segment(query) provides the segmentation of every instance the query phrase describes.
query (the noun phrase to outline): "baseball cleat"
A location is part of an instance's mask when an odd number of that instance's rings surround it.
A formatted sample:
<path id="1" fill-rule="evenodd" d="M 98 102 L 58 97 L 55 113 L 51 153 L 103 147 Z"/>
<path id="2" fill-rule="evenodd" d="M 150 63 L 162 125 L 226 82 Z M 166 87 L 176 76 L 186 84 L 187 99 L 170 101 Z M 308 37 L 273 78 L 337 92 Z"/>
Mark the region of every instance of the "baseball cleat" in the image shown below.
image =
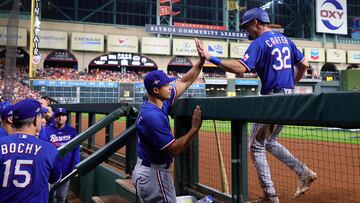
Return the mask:
<path id="1" fill-rule="evenodd" d="M 271 195 L 267 195 L 256 200 L 252 201 L 249 202 L 252 203 L 279 203 L 279 194 L 275 194 Z"/>
<path id="2" fill-rule="evenodd" d="M 304 169 L 302 173 L 298 176 L 299 180 L 298 186 L 296 191 L 294 195 L 295 197 L 299 197 L 304 194 L 305 194 L 306 191 L 308 191 L 311 185 L 317 178 L 317 174 L 306 166 L 307 165 L 304 165 Z"/>

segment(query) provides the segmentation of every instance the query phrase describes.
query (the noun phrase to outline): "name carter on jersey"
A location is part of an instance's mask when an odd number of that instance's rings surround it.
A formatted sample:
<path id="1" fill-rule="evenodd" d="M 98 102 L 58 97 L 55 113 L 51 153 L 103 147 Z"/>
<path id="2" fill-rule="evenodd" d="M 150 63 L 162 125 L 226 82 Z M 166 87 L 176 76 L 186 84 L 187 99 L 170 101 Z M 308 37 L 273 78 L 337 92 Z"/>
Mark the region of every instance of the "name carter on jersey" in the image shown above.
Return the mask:
<path id="1" fill-rule="evenodd" d="M 273 47 L 274 45 L 283 44 L 288 44 L 288 41 L 286 37 L 272 37 L 265 41 L 265 43 L 266 43 L 268 47 Z"/>
<path id="2" fill-rule="evenodd" d="M 37 155 L 37 154 L 42 147 L 38 145 L 29 143 L 25 144 L 26 143 L 11 143 L 9 144 L 2 144 L 1 147 L 1 154 L 4 155 L 10 153 L 28 154 L 32 154 Z"/>

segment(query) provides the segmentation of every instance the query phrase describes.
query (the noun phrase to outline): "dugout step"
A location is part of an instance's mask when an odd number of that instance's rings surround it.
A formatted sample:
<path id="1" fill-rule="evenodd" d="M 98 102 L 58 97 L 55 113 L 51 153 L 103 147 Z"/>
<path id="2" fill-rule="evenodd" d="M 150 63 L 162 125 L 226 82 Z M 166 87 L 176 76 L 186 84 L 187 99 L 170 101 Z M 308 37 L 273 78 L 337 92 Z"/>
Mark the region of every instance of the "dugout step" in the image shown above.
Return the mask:
<path id="1" fill-rule="evenodd" d="M 129 178 L 120 179 L 116 179 L 115 182 L 116 183 L 118 187 L 117 188 L 118 193 L 116 193 L 125 199 L 129 202 L 135 202 L 136 200 L 136 192 L 135 188 L 132 183 L 131 176 L 127 177 Z"/>
<path id="2" fill-rule="evenodd" d="M 92 198 L 92 202 L 95 203 L 128 203 L 128 201 L 118 195 L 109 195 L 105 196 L 93 196 Z"/>

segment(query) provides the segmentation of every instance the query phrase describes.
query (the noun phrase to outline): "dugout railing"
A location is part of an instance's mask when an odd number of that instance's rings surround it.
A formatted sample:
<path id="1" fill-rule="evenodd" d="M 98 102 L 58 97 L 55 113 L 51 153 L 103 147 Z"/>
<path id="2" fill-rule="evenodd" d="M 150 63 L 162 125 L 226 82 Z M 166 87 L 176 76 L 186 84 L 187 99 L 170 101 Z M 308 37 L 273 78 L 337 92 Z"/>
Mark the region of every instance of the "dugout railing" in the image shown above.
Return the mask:
<path id="1" fill-rule="evenodd" d="M 178 193 L 182 195 L 191 194 L 198 197 L 205 195 L 210 195 L 223 202 L 245 202 L 255 197 L 249 197 L 249 190 L 254 190 L 248 186 L 257 180 L 253 172 L 250 176 L 251 163 L 248 159 L 248 138 L 252 122 L 290 125 L 289 129 L 296 125 L 295 135 L 302 128 L 312 126 L 316 129 L 326 126 L 326 130 L 335 128 L 340 130 L 360 128 L 360 93 L 338 93 L 327 93 L 300 95 L 296 94 L 292 95 L 255 96 L 224 98 L 188 98 L 180 99 L 176 104 L 174 110 L 174 124 L 176 137 L 183 135 L 191 126 L 191 116 L 196 105 L 201 105 L 204 122 L 198 136 L 191 145 L 180 157 L 175 160 L 175 183 Z M 360 188 L 359 167 L 355 159 L 360 153 L 360 141 L 356 140 L 352 143 L 347 140 L 341 140 L 337 145 L 338 140 L 332 139 L 323 139 L 322 144 L 326 146 L 328 151 L 320 151 L 319 141 L 313 144 L 304 136 L 296 139 L 286 138 L 285 141 L 296 142 L 296 146 L 302 151 L 301 147 L 308 145 L 313 147 L 310 158 L 300 153 L 300 159 L 310 160 L 310 166 L 315 165 L 317 161 L 324 164 L 314 168 L 320 178 L 314 184 L 320 186 L 324 189 L 315 189 L 299 199 L 292 198 L 293 194 L 279 194 L 281 202 L 314 201 L 329 201 L 352 202 L 360 201 L 355 188 Z M 216 141 L 210 142 L 215 136 L 220 138 L 219 140 L 228 144 L 227 153 L 222 152 L 225 163 L 228 179 L 229 191 L 225 193 L 221 164 L 216 157 L 221 156 L 216 151 Z M 355 163 L 350 163 L 337 170 L 337 159 L 346 159 L 351 162 L 350 156 L 354 157 Z M 287 191 L 291 184 L 285 181 L 280 184 L 275 183 L 276 188 L 280 191 Z M 335 187 L 337 179 L 341 179 L 342 173 L 347 173 L 344 182 Z M 278 165 L 270 163 L 272 172 L 277 173 Z M 215 179 L 215 187 L 205 183 L 209 179 Z M 295 176 L 290 176 L 292 180 L 291 187 L 296 187 Z M 337 154 L 338 146 L 346 148 L 341 154 Z M 222 130 L 211 124 L 215 120 L 218 125 L 223 125 Z M 333 183 L 322 181 L 327 178 L 334 179 Z M 336 194 L 328 194 L 326 190 L 336 190 Z M 341 188 L 348 190 L 346 194 L 338 192 Z M 278 174 L 282 178 L 288 178 L 283 174 Z M 322 134 L 319 130 L 313 134 Z M 330 176 L 329 171 L 335 174 Z M 348 189 L 347 184 L 352 184 Z M 284 131 L 285 136 L 288 131 Z M 335 157 L 325 157 L 329 155 Z M 212 153 L 215 157 L 211 158 Z M 220 145 L 224 148 L 224 144 Z"/>

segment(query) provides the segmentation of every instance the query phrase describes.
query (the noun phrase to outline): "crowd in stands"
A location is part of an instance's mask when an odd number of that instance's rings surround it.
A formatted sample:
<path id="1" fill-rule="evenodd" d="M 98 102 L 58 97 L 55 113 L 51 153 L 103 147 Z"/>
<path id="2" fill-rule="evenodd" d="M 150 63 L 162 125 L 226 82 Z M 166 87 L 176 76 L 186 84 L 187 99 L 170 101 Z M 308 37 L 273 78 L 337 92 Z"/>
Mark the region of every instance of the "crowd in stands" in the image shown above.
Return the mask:
<path id="1" fill-rule="evenodd" d="M 16 102 L 26 98 L 30 98 L 39 99 L 41 98 L 41 96 L 37 91 L 33 90 L 28 86 L 22 83 L 21 84 L 21 80 L 28 77 L 28 73 L 22 69 L 17 70 L 12 73 L 11 81 L 10 81 L 6 84 L 5 83 L 5 71 L 4 69 L 0 67 L 0 91 L 1 89 L 0 95 L 0 99 L 4 98 L 5 90 L 5 85 L 7 85 L 11 87 L 11 97 L 13 102 Z"/>

